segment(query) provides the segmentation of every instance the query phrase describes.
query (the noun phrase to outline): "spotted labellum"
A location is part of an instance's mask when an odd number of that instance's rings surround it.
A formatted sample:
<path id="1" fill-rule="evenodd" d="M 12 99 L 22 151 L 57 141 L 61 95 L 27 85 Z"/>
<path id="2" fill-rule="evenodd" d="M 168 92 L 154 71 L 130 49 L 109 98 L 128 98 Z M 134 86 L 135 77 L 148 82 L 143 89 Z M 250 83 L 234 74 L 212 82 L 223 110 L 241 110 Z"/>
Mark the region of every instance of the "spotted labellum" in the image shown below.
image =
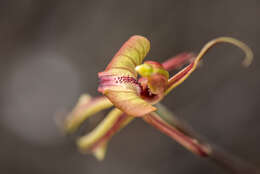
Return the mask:
<path id="1" fill-rule="evenodd" d="M 98 75 L 100 82 L 98 89 L 102 96 L 94 98 L 87 94 L 82 95 L 75 107 L 65 120 L 64 127 L 65 131 L 69 134 L 75 132 L 86 119 L 105 109 L 114 107 L 97 127 L 89 133 L 79 138 L 77 141 L 78 146 L 81 152 L 91 153 L 99 160 L 104 159 L 107 145 L 112 136 L 128 124 L 135 119 L 140 118 L 171 138 L 175 140 L 192 152 L 201 156 L 208 156 L 211 152 L 211 147 L 202 142 L 194 135 L 169 111 L 159 103 L 166 95 L 185 80 L 198 66 L 202 58 L 209 49 L 216 44 L 224 42 L 232 44 L 242 49 L 245 53 L 246 57 L 242 63 L 245 66 L 250 65 L 253 56 L 251 50 L 242 42 L 230 37 L 220 37 L 212 40 L 205 45 L 197 55 L 193 53 L 183 53 L 171 58 L 162 64 L 154 61 L 143 61 L 150 49 L 150 43 L 146 37 L 136 35 L 127 40 L 113 58 L 104 71 L 100 72 Z M 169 71 L 174 70 L 178 70 L 184 66 L 186 66 L 170 78 Z"/>

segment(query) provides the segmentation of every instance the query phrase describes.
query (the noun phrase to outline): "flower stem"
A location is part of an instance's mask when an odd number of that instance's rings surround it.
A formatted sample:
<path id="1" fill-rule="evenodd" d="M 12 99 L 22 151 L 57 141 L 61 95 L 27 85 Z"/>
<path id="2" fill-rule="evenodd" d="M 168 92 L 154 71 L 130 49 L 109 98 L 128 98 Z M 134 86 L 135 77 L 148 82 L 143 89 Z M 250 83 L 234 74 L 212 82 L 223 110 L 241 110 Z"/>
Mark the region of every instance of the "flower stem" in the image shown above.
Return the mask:
<path id="1" fill-rule="evenodd" d="M 213 161 L 220 166 L 227 170 L 231 173 L 236 174 L 260 174 L 260 170 L 258 168 L 244 160 L 243 160 L 232 154 L 223 150 L 215 145 L 209 142 L 203 138 L 196 132 L 187 123 L 180 119 L 169 111 L 163 106 L 159 104 L 157 104 L 158 111 L 155 112 L 145 117 L 144 116 L 144 120 L 161 131 L 177 141 L 189 150 L 198 155 L 202 157 L 205 157 Z M 160 122 L 160 124 L 157 123 Z"/>

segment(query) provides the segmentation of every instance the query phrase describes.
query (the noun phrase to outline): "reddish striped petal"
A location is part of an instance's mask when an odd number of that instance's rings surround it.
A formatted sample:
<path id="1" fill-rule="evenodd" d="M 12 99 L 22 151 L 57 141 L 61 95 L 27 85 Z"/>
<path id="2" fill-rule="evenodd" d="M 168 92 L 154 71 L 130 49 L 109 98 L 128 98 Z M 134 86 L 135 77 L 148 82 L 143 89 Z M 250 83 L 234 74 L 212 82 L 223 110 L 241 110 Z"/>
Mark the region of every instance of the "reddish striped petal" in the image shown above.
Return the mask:
<path id="1" fill-rule="evenodd" d="M 141 63 L 150 49 L 150 42 L 145 38 L 141 36 L 133 36 L 127 41 L 117 53 L 107 67 L 104 72 L 99 73 L 100 83 L 98 91 L 103 93 L 114 105 L 122 111 L 129 115 L 134 116 L 142 116 L 144 115 L 157 109 L 140 97 L 141 90 L 140 86 L 137 81 L 137 73 L 134 68 Z"/>

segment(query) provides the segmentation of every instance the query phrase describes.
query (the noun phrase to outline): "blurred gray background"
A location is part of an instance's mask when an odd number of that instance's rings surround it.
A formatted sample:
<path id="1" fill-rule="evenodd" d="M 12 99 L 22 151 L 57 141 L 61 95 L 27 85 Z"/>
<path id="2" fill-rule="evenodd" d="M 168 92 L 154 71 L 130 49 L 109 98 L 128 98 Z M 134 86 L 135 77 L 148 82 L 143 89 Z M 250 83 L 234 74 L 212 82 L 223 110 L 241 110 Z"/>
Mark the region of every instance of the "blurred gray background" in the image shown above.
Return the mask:
<path id="1" fill-rule="evenodd" d="M 168 174 L 217 174 L 226 172 L 210 161 L 195 156 L 175 142 L 145 123 L 141 119 L 135 121 L 113 138 L 109 145 L 108 152 L 105 160 L 101 163 L 97 162 L 92 156 L 82 155 L 78 152 L 73 139 L 64 137 L 55 124 L 54 115 L 58 112 L 71 109 L 81 94 L 87 92 L 94 96 L 99 95 L 96 90 L 98 83 L 97 72 L 102 71 L 122 44 L 132 35 L 139 34 L 148 37 L 151 42 L 151 50 L 148 57 L 153 60 L 162 61 L 182 51 L 198 51 L 209 40 L 219 36 L 229 36 L 237 38 L 245 42 L 253 49 L 255 56 L 252 66 L 246 70 L 240 64 L 244 55 L 240 50 L 232 46 L 225 44 L 217 46 L 205 56 L 203 67 L 196 71 L 187 81 L 172 92 L 163 102 L 169 108 L 192 125 L 195 129 L 214 143 L 235 154 L 255 164 L 260 165 L 259 149 L 260 141 L 259 112 L 260 94 L 259 85 L 260 65 L 259 61 L 260 49 L 258 49 L 260 25 L 259 26 L 260 4 L 256 0 L 184 1 L 178 0 L 160 1 L 142 0 L 119 1 L 86 1 L 76 0 L 72 1 L 52 0 L 0 0 L 0 7 L 0 102 L 1 106 L 0 129 L 0 174 L 94 174 L 107 173 L 122 174 L 157 174 L 161 173 Z"/>

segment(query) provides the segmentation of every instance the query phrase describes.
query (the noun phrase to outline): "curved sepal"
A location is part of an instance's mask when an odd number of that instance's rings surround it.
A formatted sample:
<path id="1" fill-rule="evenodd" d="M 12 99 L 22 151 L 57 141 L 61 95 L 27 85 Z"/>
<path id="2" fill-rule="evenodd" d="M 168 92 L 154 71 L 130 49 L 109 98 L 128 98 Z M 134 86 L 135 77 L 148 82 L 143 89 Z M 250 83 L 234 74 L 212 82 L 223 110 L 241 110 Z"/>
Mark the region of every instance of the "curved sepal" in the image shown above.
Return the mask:
<path id="1" fill-rule="evenodd" d="M 219 43 L 228 43 L 236 46 L 242 50 L 245 54 L 246 55 L 242 63 L 242 65 L 246 67 L 250 65 L 253 59 L 253 53 L 251 49 L 244 43 L 236 39 L 229 37 L 220 37 L 215 39 L 214 39 L 205 44 L 205 45 L 201 50 L 200 52 L 192 62 L 182 70 L 171 78 L 169 79 L 168 84 L 168 88 L 165 93 L 166 94 L 167 94 L 173 89 L 179 85 L 189 77 L 195 70 L 198 66 L 200 61 L 207 52 L 215 45 Z"/>

